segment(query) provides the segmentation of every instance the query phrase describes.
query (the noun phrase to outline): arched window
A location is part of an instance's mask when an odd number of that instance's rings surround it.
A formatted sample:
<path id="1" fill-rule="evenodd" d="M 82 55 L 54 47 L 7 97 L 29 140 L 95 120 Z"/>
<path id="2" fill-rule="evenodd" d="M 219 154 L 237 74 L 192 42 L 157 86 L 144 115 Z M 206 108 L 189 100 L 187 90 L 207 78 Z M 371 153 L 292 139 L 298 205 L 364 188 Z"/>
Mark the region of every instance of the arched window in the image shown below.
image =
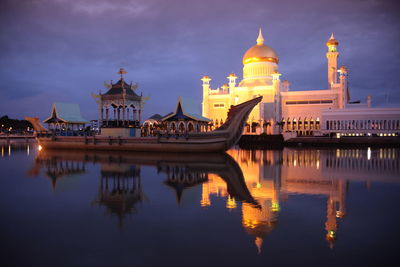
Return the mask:
<path id="1" fill-rule="evenodd" d="M 304 119 L 304 129 L 307 130 L 309 129 L 309 121 L 306 116 Z"/>
<path id="2" fill-rule="evenodd" d="M 316 122 L 316 130 L 320 130 L 320 121 L 319 117 L 317 117 Z"/>
<path id="3" fill-rule="evenodd" d="M 193 132 L 194 130 L 194 126 L 192 122 L 189 122 L 188 125 L 188 130 L 189 132 Z"/>
<path id="4" fill-rule="evenodd" d="M 184 131 L 186 130 L 185 123 L 184 122 L 180 122 L 179 125 L 179 129 L 178 129 L 180 133 L 186 132 Z"/>
<path id="5" fill-rule="evenodd" d="M 170 126 L 170 128 L 171 132 L 175 132 L 176 130 L 176 126 L 175 122 L 172 122 Z"/>
<path id="6" fill-rule="evenodd" d="M 292 127 L 290 118 L 287 118 L 287 130 L 290 131 L 292 130 Z"/>

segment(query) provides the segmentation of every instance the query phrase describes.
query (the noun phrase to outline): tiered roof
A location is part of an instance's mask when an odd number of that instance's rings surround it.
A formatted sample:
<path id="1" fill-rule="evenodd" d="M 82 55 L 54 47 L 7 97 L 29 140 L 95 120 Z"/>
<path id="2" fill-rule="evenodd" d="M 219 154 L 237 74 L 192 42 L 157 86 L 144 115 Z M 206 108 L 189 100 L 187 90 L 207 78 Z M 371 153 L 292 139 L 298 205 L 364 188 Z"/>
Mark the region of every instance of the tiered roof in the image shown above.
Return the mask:
<path id="1" fill-rule="evenodd" d="M 126 97 L 130 99 L 131 100 L 135 100 L 139 101 L 141 100 L 141 96 L 137 95 L 133 89 L 135 88 L 131 83 L 130 85 L 125 82 L 123 78 L 122 78 L 116 83 L 111 85 L 111 87 L 106 93 L 102 94 L 102 97 L 113 97 L 121 95 L 123 95 L 125 90 Z"/>

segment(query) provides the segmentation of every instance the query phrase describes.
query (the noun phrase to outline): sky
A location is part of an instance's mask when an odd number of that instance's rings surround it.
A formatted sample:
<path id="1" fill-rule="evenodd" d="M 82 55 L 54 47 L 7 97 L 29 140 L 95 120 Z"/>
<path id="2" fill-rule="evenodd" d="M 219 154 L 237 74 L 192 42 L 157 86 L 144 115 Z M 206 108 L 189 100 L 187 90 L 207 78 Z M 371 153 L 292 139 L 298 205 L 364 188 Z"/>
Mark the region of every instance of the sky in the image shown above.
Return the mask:
<path id="1" fill-rule="evenodd" d="M 400 103 L 400 5 L 397 1 L 381 0 L 278 0 L 196 0 L 111 0 L 0 0 L 0 114 L 21 119 L 26 116 L 35 116 L 43 119 L 50 115 L 52 102 L 65 102 L 78 103 L 85 118 L 89 120 L 98 118 L 98 108 L 91 94 L 107 91 L 103 82 L 118 81 L 118 69 L 122 67 L 128 72 L 124 79 L 140 84 L 137 92 L 150 97 L 144 108 L 144 119 L 156 113 L 164 115 L 173 110 L 179 96 L 192 97 L 200 104 L 202 95 L 202 75 L 208 75 L 212 78 L 211 87 L 216 88 L 227 82 L 226 76 L 233 71 L 242 79 L 242 57 L 246 50 L 255 44 L 259 28 L 262 27 L 265 43 L 278 52 L 281 79 L 291 82 L 291 90 L 327 89 L 327 76 L 326 43 L 332 31 L 339 42 L 339 64 L 348 66 L 351 100 L 365 101 L 366 96 L 371 95 L 375 105 Z"/>

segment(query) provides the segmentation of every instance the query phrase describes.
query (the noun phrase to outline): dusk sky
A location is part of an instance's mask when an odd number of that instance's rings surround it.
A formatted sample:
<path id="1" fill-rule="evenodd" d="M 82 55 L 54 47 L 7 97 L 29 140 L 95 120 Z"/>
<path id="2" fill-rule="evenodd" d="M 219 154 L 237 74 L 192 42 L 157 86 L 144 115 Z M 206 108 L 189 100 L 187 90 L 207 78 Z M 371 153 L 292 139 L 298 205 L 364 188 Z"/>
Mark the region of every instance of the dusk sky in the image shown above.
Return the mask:
<path id="1" fill-rule="evenodd" d="M 366 95 L 372 95 L 374 104 L 400 104 L 400 11 L 398 1 L 372 0 L 329 0 L 281 1 L 257 0 L 236 1 L 218 0 L 179 1 L 153 0 L 29 0 L 0 0 L 0 79 L 1 83 L 0 116 L 7 114 L 11 117 L 37 116 L 43 119 L 49 115 L 53 101 L 79 103 L 84 117 L 89 120 L 98 118 L 97 106 L 90 93 L 105 92 L 104 81 L 118 81 L 117 70 L 122 67 L 127 70 L 126 80 L 140 83 L 138 92 L 150 97 L 144 108 L 144 119 L 156 112 L 164 115 L 172 110 L 179 96 L 191 97 L 197 100 L 200 108 L 202 90 L 200 78 L 206 74 L 212 78 L 211 87 L 216 88 L 227 82 L 226 76 L 233 71 L 242 79 L 242 57 L 246 50 L 255 44 L 259 27 L 263 29 L 266 44 L 274 48 L 278 52 L 281 78 L 289 80 L 292 90 L 327 89 L 326 43 L 332 31 L 339 42 L 339 64 L 349 67 L 349 83 L 352 101 L 357 100 L 365 101 Z"/>

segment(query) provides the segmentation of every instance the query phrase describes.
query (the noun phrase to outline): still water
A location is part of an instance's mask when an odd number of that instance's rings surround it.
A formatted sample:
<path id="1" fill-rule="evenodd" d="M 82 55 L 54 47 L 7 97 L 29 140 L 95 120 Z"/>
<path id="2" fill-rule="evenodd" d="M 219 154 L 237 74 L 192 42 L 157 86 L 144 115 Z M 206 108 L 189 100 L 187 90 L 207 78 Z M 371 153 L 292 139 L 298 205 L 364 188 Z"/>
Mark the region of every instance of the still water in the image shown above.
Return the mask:
<path id="1" fill-rule="evenodd" d="M 167 154 L 47 151 L 38 149 L 36 144 L 1 145 L 0 171 L 0 213 L 1 258 L 3 263 L 28 266 L 115 265 L 187 266 L 272 265 L 322 266 L 331 265 L 347 265 L 382 266 L 397 259 L 400 228 L 400 150 L 395 148 L 367 149 L 293 149 L 254 151 L 234 149 L 225 154 Z"/>

